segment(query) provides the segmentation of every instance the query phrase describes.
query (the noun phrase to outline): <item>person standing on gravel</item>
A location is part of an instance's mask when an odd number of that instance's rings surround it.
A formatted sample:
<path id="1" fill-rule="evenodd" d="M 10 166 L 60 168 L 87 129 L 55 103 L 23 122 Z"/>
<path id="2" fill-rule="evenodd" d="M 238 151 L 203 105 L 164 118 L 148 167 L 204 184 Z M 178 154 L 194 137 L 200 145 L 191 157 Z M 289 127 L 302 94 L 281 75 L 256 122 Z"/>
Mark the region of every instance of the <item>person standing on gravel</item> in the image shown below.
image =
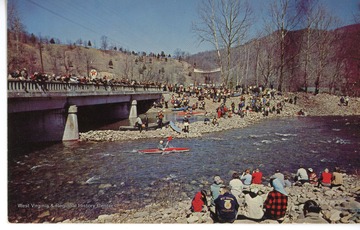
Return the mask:
<path id="1" fill-rule="evenodd" d="M 141 119 L 139 115 L 136 119 L 136 124 L 141 134 L 141 131 L 142 133 L 143 124 Z"/>

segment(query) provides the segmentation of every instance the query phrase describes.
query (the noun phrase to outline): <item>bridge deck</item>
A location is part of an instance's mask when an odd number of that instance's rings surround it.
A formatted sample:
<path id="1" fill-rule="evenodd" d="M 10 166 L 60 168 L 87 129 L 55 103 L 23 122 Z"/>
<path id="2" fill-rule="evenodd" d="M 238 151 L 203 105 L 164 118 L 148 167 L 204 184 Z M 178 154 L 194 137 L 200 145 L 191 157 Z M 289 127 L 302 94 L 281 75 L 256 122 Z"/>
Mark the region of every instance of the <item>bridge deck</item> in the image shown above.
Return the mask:
<path id="1" fill-rule="evenodd" d="M 112 95 L 135 94 L 156 94 L 161 93 L 162 89 L 158 86 L 150 85 L 142 86 L 144 85 L 99 85 L 93 84 L 73 83 L 51 82 L 38 82 L 26 80 L 22 81 L 18 80 L 8 80 L 8 98 L 29 97 L 35 97 L 62 96 L 68 97 L 69 96 L 83 96 L 106 95 Z"/>

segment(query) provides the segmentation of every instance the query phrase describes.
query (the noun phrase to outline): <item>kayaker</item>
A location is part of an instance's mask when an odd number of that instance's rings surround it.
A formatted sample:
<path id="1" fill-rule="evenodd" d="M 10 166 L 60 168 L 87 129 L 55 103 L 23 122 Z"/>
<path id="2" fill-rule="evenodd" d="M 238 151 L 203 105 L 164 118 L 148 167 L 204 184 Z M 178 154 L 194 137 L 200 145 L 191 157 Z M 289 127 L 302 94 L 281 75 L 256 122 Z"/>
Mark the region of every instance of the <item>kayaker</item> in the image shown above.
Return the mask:
<path id="1" fill-rule="evenodd" d="M 163 150 L 165 149 L 165 147 L 163 143 L 164 143 L 163 140 L 160 140 L 158 147 L 158 149 Z"/>

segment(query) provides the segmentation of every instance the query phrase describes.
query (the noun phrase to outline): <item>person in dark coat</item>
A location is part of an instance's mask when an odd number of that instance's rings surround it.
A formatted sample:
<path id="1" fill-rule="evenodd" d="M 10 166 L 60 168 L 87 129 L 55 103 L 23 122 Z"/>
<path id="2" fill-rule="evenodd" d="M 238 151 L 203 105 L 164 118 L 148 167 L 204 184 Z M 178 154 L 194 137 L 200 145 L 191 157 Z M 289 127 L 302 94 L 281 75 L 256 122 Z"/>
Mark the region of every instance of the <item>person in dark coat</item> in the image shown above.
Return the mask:
<path id="1" fill-rule="evenodd" d="M 214 202 L 215 204 L 215 211 L 216 217 L 215 222 L 224 223 L 232 223 L 236 220 L 238 211 L 239 205 L 234 195 L 231 194 L 228 187 L 222 187 L 220 191 L 220 195 L 216 198 Z"/>

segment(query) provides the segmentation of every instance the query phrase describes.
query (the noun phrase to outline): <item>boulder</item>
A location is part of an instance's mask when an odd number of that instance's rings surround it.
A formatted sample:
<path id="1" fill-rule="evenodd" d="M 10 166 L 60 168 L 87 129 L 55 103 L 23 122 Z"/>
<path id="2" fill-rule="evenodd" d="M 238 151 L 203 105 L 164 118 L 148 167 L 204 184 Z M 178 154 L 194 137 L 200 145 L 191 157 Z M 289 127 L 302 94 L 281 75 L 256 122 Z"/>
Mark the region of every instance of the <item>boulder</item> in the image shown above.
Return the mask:
<path id="1" fill-rule="evenodd" d="M 112 216 L 110 215 L 101 215 L 99 216 L 98 216 L 97 220 L 102 223 L 107 222 L 111 222 L 112 220 Z"/>
<path id="2" fill-rule="evenodd" d="M 353 215 L 349 215 L 342 217 L 340 220 L 341 223 L 350 223 L 350 219 L 352 216 Z"/>
<path id="3" fill-rule="evenodd" d="M 330 196 L 331 197 L 335 195 L 337 193 L 333 190 L 329 190 L 324 193 L 326 196 Z"/>
<path id="4" fill-rule="evenodd" d="M 187 223 L 192 224 L 193 223 L 197 223 L 199 219 L 200 218 L 194 215 L 191 215 L 191 216 L 187 218 Z"/>
<path id="5" fill-rule="evenodd" d="M 339 205 L 344 209 L 354 213 L 358 212 L 360 209 L 360 203 L 356 201 L 346 201 L 348 202 L 344 202 Z"/>
<path id="6" fill-rule="evenodd" d="M 331 210 L 330 213 L 331 213 L 330 220 L 332 223 L 339 221 L 341 218 L 341 211 L 337 210 Z"/>

